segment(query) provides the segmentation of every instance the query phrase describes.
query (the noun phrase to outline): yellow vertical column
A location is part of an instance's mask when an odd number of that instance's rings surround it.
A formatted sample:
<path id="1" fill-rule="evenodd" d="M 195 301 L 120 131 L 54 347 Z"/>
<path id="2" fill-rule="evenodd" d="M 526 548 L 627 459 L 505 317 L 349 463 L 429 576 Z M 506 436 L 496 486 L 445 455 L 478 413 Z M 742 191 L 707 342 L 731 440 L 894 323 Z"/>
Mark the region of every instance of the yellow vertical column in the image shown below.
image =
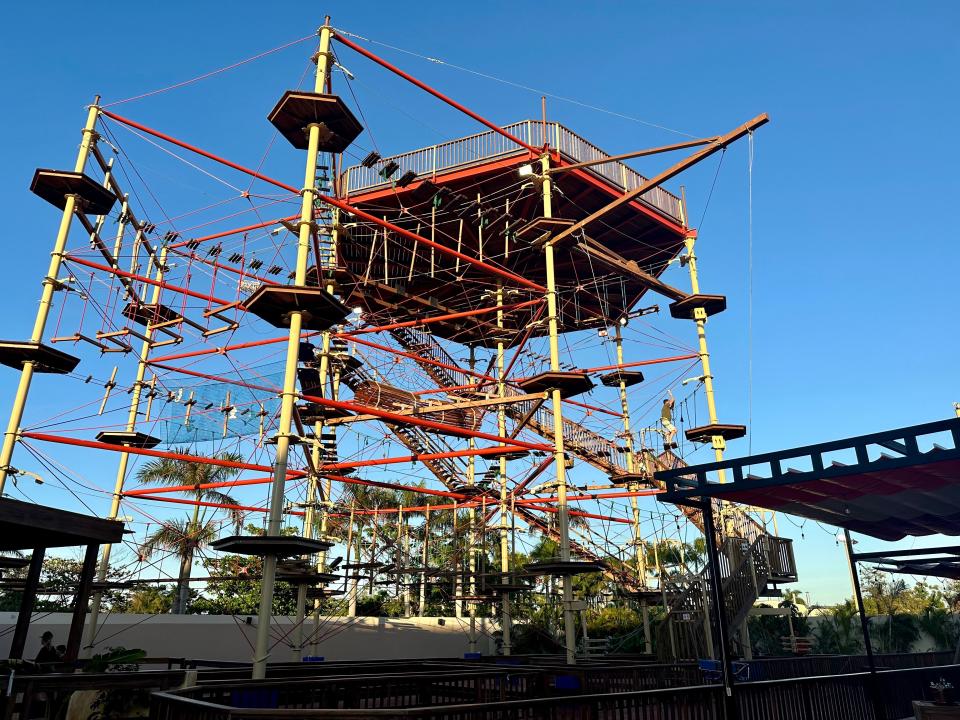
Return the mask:
<path id="1" fill-rule="evenodd" d="M 296 375 L 303 313 L 297 310 L 290 313 L 289 330 L 274 469 L 267 529 L 267 535 L 276 536 L 281 533 L 293 409 L 296 398 Z M 320 136 L 320 125 L 312 123 L 308 129 L 308 147 L 298 233 L 297 253 L 294 285 L 301 286 L 305 285 L 310 247 L 310 239 L 314 224 L 314 208 L 317 159 Z M 270 626 L 277 560 L 276 555 L 266 555 L 263 560 L 263 575 L 252 677 L 259 680 L 265 677 L 270 641 Z M 315 92 L 324 92 L 330 57 L 330 44 L 332 32 L 328 17 L 320 32 L 320 47 L 317 56 Z"/>
<path id="2" fill-rule="evenodd" d="M 41 297 L 33 329 L 30 338 L 31 343 L 42 343 L 46 323 L 49 316 L 57 276 L 60 270 L 77 199 L 75 195 L 67 195 L 47 273 L 43 281 Z M 35 367 L 33 362 L 27 361 L 23 365 L 20 378 L 7 428 L 0 451 L 0 496 L 2 496 L 20 426 Z M 89 109 L 75 166 L 74 171 L 80 173 L 84 171 L 87 159 L 96 137 L 96 124 L 99 114 L 99 95 Z"/>
<path id="3" fill-rule="evenodd" d="M 567 495 L 563 432 L 562 401 L 559 388 L 553 388 L 551 392 L 551 405 L 554 421 L 554 464 L 557 482 L 557 505 L 559 524 L 561 561 L 566 562 L 570 561 L 569 514 Z M 554 258 L 554 246 L 549 240 L 544 247 L 546 271 L 550 360 L 551 371 L 556 372 L 560 370 L 558 327 L 558 302 L 555 277 Z M 562 577 L 562 594 L 564 625 L 564 640 L 567 664 L 575 664 L 576 639 L 572 579 L 569 574 Z M 549 154 L 544 154 L 541 159 L 543 214 L 546 218 L 552 217 L 552 185 L 549 174 L 550 165 Z"/>
<path id="4" fill-rule="evenodd" d="M 499 458 L 500 499 L 500 524 L 499 528 L 501 569 L 502 577 L 501 582 L 511 583 L 508 574 L 510 570 L 510 551 L 508 517 L 507 458 L 502 454 Z M 497 303 L 497 320 L 498 334 L 496 367 L 497 365 L 498 395 L 502 401 L 506 396 L 505 371 L 505 348 L 503 340 L 504 322 L 503 301 L 503 284 L 498 282 L 496 299 Z M 512 634 L 511 593 L 503 592 L 501 596 L 502 608 L 501 620 L 502 642 L 502 653 L 506 656 L 511 655 Z M 505 405 L 499 404 L 497 414 L 499 438 L 506 438 L 506 416 Z M 501 441 L 499 445 L 503 446 L 505 442 Z"/>
<path id="5" fill-rule="evenodd" d="M 468 640 L 469 652 L 473 653 L 477 652 L 477 603 L 475 599 L 477 595 L 477 550 L 476 546 L 477 518 L 476 509 L 472 504 L 468 511 L 469 524 L 468 541 L 468 564 L 469 580 L 468 584 L 470 600 L 468 602 L 469 626 L 469 633 Z M 467 467 L 467 483 L 472 487 L 475 483 L 476 457 L 472 454 L 468 456 Z M 475 347 L 471 345 L 469 349 L 469 366 L 471 373 L 475 370 Z M 475 449 L 476 443 L 474 437 L 469 437 L 468 446 L 470 450 Z"/>
<path id="6" fill-rule="evenodd" d="M 705 311 L 700 307 L 694 310 L 694 320 L 696 325 L 701 366 L 709 418 L 711 424 L 718 424 L 718 419 L 712 374 L 705 327 L 707 319 Z M 687 252 L 687 265 L 690 277 L 692 294 L 699 294 L 699 282 L 695 249 L 695 244 L 697 237 L 696 231 L 689 231 L 684 239 Z M 716 435 L 711 438 L 717 462 L 722 461 L 725 448 L 725 441 L 722 436 Z M 719 470 L 719 481 L 724 483 L 725 479 L 724 471 Z"/>
<path id="7" fill-rule="evenodd" d="M 126 428 L 127 432 L 134 432 L 136 428 L 145 376 L 154 332 L 153 324 L 148 322 L 144 332 L 145 339 L 142 343 L 137 366 Z M 129 453 L 123 451 L 120 456 L 113 494 L 108 519 L 115 519 L 118 515 L 129 462 Z M 92 595 L 90 606 L 90 616 L 84 648 L 89 650 L 93 646 L 97 630 L 102 593 L 98 591 Z M 107 576 L 112 545 L 106 543 L 103 547 L 97 574 L 97 582 L 104 582 Z M 155 278 L 158 283 L 163 281 L 168 250 L 165 246 L 161 251 L 157 265 Z M 159 284 L 154 286 L 150 302 L 155 306 L 159 303 L 162 288 Z"/>

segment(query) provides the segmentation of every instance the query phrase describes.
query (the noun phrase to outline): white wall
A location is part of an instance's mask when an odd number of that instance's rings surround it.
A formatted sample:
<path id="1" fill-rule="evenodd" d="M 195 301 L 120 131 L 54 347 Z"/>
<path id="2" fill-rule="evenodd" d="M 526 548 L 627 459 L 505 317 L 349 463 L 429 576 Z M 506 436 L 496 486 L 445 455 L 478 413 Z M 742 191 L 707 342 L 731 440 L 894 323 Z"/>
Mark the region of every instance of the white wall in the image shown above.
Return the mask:
<path id="1" fill-rule="evenodd" d="M 148 656 L 250 661 L 256 632 L 256 617 L 249 626 L 243 617 L 200 615 L 153 615 L 116 614 L 101 617 L 95 651 L 115 645 L 146 650 Z M 390 659 L 429 657 L 462 657 L 468 651 L 467 620 L 453 618 L 322 618 L 319 636 L 323 637 L 315 653 L 331 660 Z M 34 619 L 23 657 L 34 658 L 39 649 L 41 634 L 48 629 L 54 633 L 54 644 L 66 644 L 71 615 L 64 613 L 55 613 Z M 271 661 L 288 661 L 293 659 L 289 641 L 281 639 L 293 626 L 290 618 L 274 618 L 270 627 L 276 644 L 271 653 Z M 17 613 L 0 613 L 0 657 L 7 657 Z M 478 619 L 478 651 L 488 655 L 494 653 L 495 645 L 490 635 L 494 628 L 482 619 Z M 311 633 L 312 625 L 308 623 L 304 629 L 305 636 Z M 313 654 L 308 647 L 303 654 Z"/>

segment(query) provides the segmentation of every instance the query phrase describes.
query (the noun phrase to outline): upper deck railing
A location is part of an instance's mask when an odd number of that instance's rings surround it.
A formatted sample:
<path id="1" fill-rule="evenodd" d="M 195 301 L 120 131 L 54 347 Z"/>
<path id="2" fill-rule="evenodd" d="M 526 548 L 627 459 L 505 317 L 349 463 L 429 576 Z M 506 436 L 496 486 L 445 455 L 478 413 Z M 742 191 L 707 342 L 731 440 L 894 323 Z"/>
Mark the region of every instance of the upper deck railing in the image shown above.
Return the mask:
<path id="1" fill-rule="evenodd" d="M 395 161 L 400 167 L 394 178 L 411 169 L 420 178 L 434 179 L 439 173 L 485 163 L 491 160 L 526 153 L 522 147 L 493 131 L 486 131 L 383 159 Z M 547 143 L 567 161 L 576 163 L 603 159 L 610 156 L 589 142 L 556 122 L 526 120 L 504 126 L 505 130 L 529 145 L 539 147 Z M 587 172 L 605 181 L 618 191 L 631 191 L 648 179 L 621 162 L 612 161 L 586 168 Z M 367 168 L 360 165 L 348 167 L 341 176 L 341 189 L 351 195 L 390 185 L 380 176 L 378 167 Z M 657 186 L 640 197 L 645 203 L 676 220 L 681 218 L 680 198 Z"/>

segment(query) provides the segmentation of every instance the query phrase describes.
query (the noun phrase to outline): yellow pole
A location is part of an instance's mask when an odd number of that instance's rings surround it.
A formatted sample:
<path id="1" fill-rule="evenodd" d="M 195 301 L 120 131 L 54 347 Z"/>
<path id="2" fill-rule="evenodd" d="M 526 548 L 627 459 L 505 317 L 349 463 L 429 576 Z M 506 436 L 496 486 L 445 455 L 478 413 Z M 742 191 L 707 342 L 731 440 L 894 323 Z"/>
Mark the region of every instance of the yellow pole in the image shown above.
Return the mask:
<path id="1" fill-rule="evenodd" d="M 510 559 L 510 549 L 508 523 L 507 458 L 501 454 L 499 461 L 500 501 L 500 547 L 502 582 L 509 583 Z M 503 339 L 504 320 L 503 303 L 503 292 L 502 283 L 498 283 L 496 298 L 498 310 L 497 315 L 498 338 L 497 347 L 497 369 L 498 393 L 500 398 L 506 398 L 505 369 L 505 349 Z M 511 655 L 512 637 L 511 597 L 509 592 L 503 592 L 501 597 L 502 603 L 501 629 L 502 635 L 502 655 L 507 656 Z M 505 405 L 501 404 L 497 407 L 498 436 L 506 439 L 506 418 Z"/>
<path id="2" fill-rule="evenodd" d="M 474 653 L 477 648 L 477 631 L 476 627 L 477 613 L 477 604 L 474 599 L 477 593 L 476 575 L 477 571 L 476 542 L 476 511 L 472 505 L 468 512 L 469 523 L 468 544 L 469 595 L 471 598 L 468 602 L 469 626 L 469 635 L 468 640 L 469 652 Z M 475 482 L 475 473 L 476 467 L 475 456 L 471 454 L 468 458 L 467 469 L 467 484 L 473 486 Z M 472 373 L 475 369 L 475 347 L 471 345 L 469 349 L 469 368 Z M 469 437 L 468 446 L 471 451 L 476 445 L 474 437 Z"/>
<path id="3" fill-rule="evenodd" d="M 633 441 L 630 424 L 629 408 L 626 387 L 626 383 L 621 373 L 619 384 L 619 394 L 621 405 L 623 427 L 627 450 L 627 469 L 629 473 L 634 473 L 636 470 Z M 615 340 L 617 364 L 624 365 L 624 359 L 622 337 L 622 330 L 619 323 L 615 325 Z"/>
<path id="4" fill-rule="evenodd" d="M 290 443 L 290 433 L 293 409 L 296 398 L 296 376 L 302 321 L 302 311 L 291 311 L 280 416 L 278 427 L 273 483 L 271 488 L 270 509 L 266 535 L 275 536 L 281 534 L 285 485 Z M 320 125 L 313 123 L 308 127 L 308 149 L 302 194 L 301 215 L 298 226 L 298 243 L 294 285 L 305 286 L 309 254 L 311 233 L 314 226 L 313 220 L 318 149 L 320 137 Z M 252 675 L 253 679 L 265 678 L 270 642 L 270 626 L 277 560 L 276 555 L 266 555 L 263 560 L 263 577 Z M 330 59 L 330 44 L 332 31 L 328 16 L 320 32 L 320 47 L 317 56 L 315 92 L 324 92 Z"/>
<path id="5" fill-rule="evenodd" d="M 557 504 L 559 523 L 561 561 L 566 562 L 570 561 L 569 512 L 567 501 L 563 430 L 562 403 L 560 389 L 554 388 L 551 392 L 551 403 L 554 425 L 554 461 L 557 483 Z M 560 371 L 560 359 L 558 333 L 557 289 L 556 291 L 553 242 L 549 241 L 544 245 L 546 271 L 550 357 L 550 367 L 553 372 Z M 575 649 L 576 642 L 572 579 L 569 574 L 562 577 L 562 594 L 566 659 L 567 664 L 576 664 Z M 549 176 L 550 162 L 548 154 L 544 154 L 541 159 L 543 214 L 546 218 L 552 217 L 552 184 Z"/>
<path id="6" fill-rule="evenodd" d="M 710 423 L 714 425 L 718 423 L 718 416 L 716 406 L 714 388 L 705 328 L 706 322 L 706 314 L 702 308 L 696 308 L 694 318 L 696 325 L 702 374 Z M 694 295 L 699 293 L 699 283 L 697 267 L 697 261 L 694 248 L 697 237 L 696 231 L 689 231 L 685 239 L 685 244 L 687 252 L 687 263 L 691 284 L 691 291 Z M 719 435 L 713 435 L 711 440 L 717 462 L 723 461 L 725 446 L 725 439 Z M 718 477 L 720 482 L 725 482 L 725 471 L 719 470 Z"/>
<path id="7" fill-rule="evenodd" d="M 67 195 L 48 270 L 42 284 L 42 292 L 38 310 L 30 339 L 33 344 L 42 342 L 45 327 L 50 311 L 56 280 L 60 270 L 72 220 L 76 205 L 76 195 Z M 20 427 L 31 382 L 35 367 L 33 362 L 28 361 L 24 363 L 0 454 L 0 497 L 3 493 L 6 479 L 10 469 L 15 443 L 19 435 Z M 99 96 L 96 96 L 93 104 L 89 107 L 87 119 L 82 134 L 82 140 L 73 172 L 83 172 L 91 149 L 96 140 L 96 132 L 95 128 L 99 113 Z"/>
<path id="8" fill-rule="evenodd" d="M 145 339 L 141 346 L 125 431 L 134 432 L 136 428 L 145 376 L 154 333 L 153 324 L 149 322 L 144 332 Z M 123 451 L 120 456 L 113 494 L 108 519 L 115 519 L 118 515 L 129 462 L 129 453 Z M 91 597 L 90 618 L 87 630 L 87 636 L 84 647 L 92 651 L 98 624 L 102 593 L 98 591 Z M 108 544 L 103 546 L 97 577 L 97 582 L 105 582 L 108 571 L 112 546 Z M 163 281 L 168 250 L 165 246 L 161 251 L 155 277 L 158 283 Z M 159 284 L 153 287 L 151 304 L 158 305 L 162 288 Z"/>

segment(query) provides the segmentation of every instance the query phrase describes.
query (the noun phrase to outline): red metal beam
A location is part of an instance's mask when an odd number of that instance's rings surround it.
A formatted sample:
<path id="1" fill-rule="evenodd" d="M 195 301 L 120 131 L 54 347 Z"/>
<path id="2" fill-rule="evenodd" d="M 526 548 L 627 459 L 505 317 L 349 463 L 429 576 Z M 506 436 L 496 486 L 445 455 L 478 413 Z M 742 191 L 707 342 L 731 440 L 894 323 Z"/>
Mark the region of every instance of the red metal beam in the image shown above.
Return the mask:
<path id="1" fill-rule="evenodd" d="M 375 216 L 338 199 L 316 193 L 316 199 L 414 241 L 432 248 L 491 274 L 507 279 L 514 283 L 540 293 L 546 293 L 546 288 L 511 272 L 458 252 L 442 244 L 430 240 Z M 129 119 L 102 109 L 102 113 L 111 118 L 207 158 L 299 195 L 300 190 L 245 167 L 220 157 Z"/>
<path id="2" fill-rule="evenodd" d="M 586 369 L 585 372 L 592 373 L 601 372 L 611 370 L 673 362 L 693 359 L 697 359 L 699 355 L 695 353 L 690 354 L 646 360 L 628 363 L 603 366 L 595 367 Z"/>
<path id="3" fill-rule="evenodd" d="M 273 468 L 268 466 L 225 460 L 216 458 L 143 448 L 116 445 L 100 442 L 33 432 L 23 432 L 20 437 L 31 439 L 94 449 L 128 453 L 153 457 L 167 458 L 217 466 L 262 472 L 273 472 Z M 306 472 L 299 470 L 288 470 L 288 478 L 297 478 L 306 476 Z"/>
<path id="4" fill-rule="evenodd" d="M 70 255 L 66 255 L 65 261 L 79 264 L 90 268 L 96 269 L 130 279 L 136 280 L 191 297 L 223 305 L 233 301 L 224 300 L 211 295 L 207 295 L 144 276 L 132 273 Z"/>
<path id="5" fill-rule="evenodd" d="M 339 337 L 352 337 L 359 334 L 382 332 L 402 328 L 415 327 L 423 325 L 502 311 L 507 312 L 543 303 L 545 299 L 540 298 L 532 300 L 498 307 L 496 306 L 430 317 L 417 320 L 400 322 L 385 325 L 363 328 L 338 334 Z"/>
<path id="6" fill-rule="evenodd" d="M 189 243 L 202 243 L 207 241 L 264 228 L 276 224 L 296 220 L 301 216 L 298 214 L 282 218 L 254 224 L 230 230 L 224 231 L 179 242 L 170 245 L 169 248 L 174 249 L 185 246 Z"/>
<path id="7" fill-rule="evenodd" d="M 364 48 L 349 40 L 339 33 L 334 32 L 333 38 L 397 75 L 484 125 L 514 143 L 528 150 L 535 155 L 539 155 L 541 150 L 528 144 L 450 98 L 429 86 Z"/>

